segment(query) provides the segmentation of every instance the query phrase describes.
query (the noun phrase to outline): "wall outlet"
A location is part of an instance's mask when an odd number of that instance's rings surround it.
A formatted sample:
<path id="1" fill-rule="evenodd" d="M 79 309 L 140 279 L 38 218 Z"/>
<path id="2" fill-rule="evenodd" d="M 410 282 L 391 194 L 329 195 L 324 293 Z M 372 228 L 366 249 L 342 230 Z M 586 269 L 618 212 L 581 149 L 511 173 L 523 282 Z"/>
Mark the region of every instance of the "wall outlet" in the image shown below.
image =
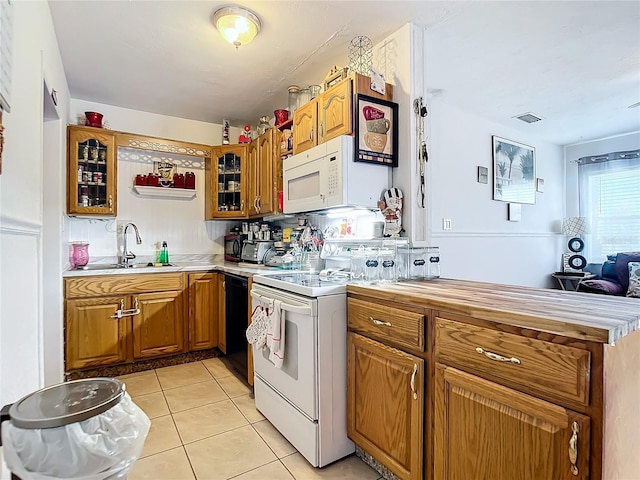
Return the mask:
<path id="1" fill-rule="evenodd" d="M 443 218 L 443 227 L 442 225 L 443 230 L 447 231 L 452 229 L 452 221 L 451 219 Z"/>
<path id="2" fill-rule="evenodd" d="M 116 223 L 116 231 L 117 235 L 122 235 L 123 233 L 124 228 L 128 223 L 132 223 L 131 222 L 130 220 L 117 220 Z M 131 230 L 130 228 L 129 232 Z"/>

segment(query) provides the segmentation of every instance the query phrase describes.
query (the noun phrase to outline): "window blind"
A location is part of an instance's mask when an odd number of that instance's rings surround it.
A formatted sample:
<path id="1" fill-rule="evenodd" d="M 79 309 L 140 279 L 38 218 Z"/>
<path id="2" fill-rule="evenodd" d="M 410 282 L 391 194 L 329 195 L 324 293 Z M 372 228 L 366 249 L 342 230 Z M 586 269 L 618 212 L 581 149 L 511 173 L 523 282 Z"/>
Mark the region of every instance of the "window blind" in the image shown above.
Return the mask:
<path id="1" fill-rule="evenodd" d="M 586 238 L 585 253 L 589 261 L 598 263 L 605 261 L 607 255 L 629 251 L 640 251 L 640 150 L 629 152 L 620 152 L 594 157 L 586 157 L 579 160 L 578 174 L 579 180 L 580 215 L 587 218 L 590 228 L 590 235 Z"/>

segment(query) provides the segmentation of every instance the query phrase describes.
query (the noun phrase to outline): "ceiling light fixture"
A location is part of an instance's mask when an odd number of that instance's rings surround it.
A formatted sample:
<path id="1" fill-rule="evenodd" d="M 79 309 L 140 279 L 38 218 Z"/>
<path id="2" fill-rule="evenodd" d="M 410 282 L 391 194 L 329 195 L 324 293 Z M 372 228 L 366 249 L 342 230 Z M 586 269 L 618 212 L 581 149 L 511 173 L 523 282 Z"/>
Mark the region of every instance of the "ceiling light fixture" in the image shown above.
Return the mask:
<path id="1" fill-rule="evenodd" d="M 226 6 L 215 11 L 213 18 L 213 24 L 227 41 L 238 48 L 251 42 L 261 29 L 261 23 L 259 19 L 255 14 L 244 8 L 236 6 Z"/>

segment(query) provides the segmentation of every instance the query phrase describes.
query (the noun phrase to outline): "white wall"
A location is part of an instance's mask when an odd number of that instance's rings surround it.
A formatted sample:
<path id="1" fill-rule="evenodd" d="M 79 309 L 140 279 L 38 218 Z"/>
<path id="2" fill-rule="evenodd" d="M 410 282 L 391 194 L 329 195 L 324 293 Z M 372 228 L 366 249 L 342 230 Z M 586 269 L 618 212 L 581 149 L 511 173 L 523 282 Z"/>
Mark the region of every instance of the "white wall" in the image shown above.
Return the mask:
<path id="1" fill-rule="evenodd" d="M 6 142 L 3 157 L 3 170 L 0 180 L 0 402 L 5 405 L 45 385 L 50 379 L 45 377 L 44 352 L 50 347 L 49 338 L 45 338 L 45 327 L 51 319 L 44 314 L 45 309 L 43 290 L 50 288 L 54 291 L 61 292 L 59 252 L 43 248 L 43 234 L 47 233 L 43 211 L 43 182 L 58 182 L 43 175 L 43 87 L 45 79 L 50 87 L 57 89 L 58 105 L 55 117 L 67 118 L 69 99 L 68 90 L 47 1 L 28 2 L 13 2 L 14 15 L 13 32 L 12 111 L 3 115 Z M 62 120 L 51 124 L 47 137 L 59 156 L 65 133 Z M 43 256 L 52 255 L 52 265 L 57 275 L 46 276 Z M 61 331 L 61 316 L 57 314 L 53 320 Z M 54 338 L 52 349 L 59 349 L 59 338 Z M 58 309 L 61 301 L 61 293 L 58 297 Z"/>
<path id="2" fill-rule="evenodd" d="M 558 235 L 564 208 L 564 173 L 562 148 L 487 120 L 448 104 L 445 97 L 427 97 L 429 60 L 425 57 L 427 36 L 421 26 L 407 24 L 374 47 L 374 64 L 385 74 L 386 80 L 394 85 L 394 101 L 399 104 L 401 129 L 399 167 L 394 170 L 393 184 L 404 191 L 403 225 L 412 244 L 419 246 L 435 245 L 440 247 L 442 272 L 444 277 L 544 287 L 554 286 L 550 274 L 559 268 L 563 239 Z M 513 223 L 507 220 L 507 203 L 492 200 L 492 134 L 536 147 L 537 167 L 536 176 L 545 179 L 545 192 L 536 195 L 536 205 L 522 205 L 522 221 Z M 426 168 L 427 196 L 425 210 L 418 205 L 419 181 L 417 164 L 416 129 L 413 100 L 421 95 L 430 113 L 425 122 L 425 136 L 429 157 Z M 476 183 L 478 165 L 489 168 L 489 184 Z M 452 231 L 442 231 L 442 218 L 452 219 Z"/>
<path id="3" fill-rule="evenodd" d="M 563 152 L 561 147 L 494 123 L 447 103 L 444 97 L 430 99 L 430 151 L 428 187 L 433 242 L 441 247 L 442 274 L 446 277 L 542 287 L 553 286 L 549 274 L 559 269 L 563 238 L 559 235 L 564 206 Z M 536 193 L 536 205 L 522 205 L 522 220 L 518 222 L 507 221 L 507 203 L 492 200 L 492 134 L 536 147 L 536 176 L 545 180 L 544 193 Z M 477 166 L 486 166 L 489 171 L 489 184 L 477 183 Z M 452 219 L 451 231 L 442 231 L 442 218 Z"/>
<path id="4" fill-rule="evenodd" d="M 139 229 L 143 243 L 136 246 L 133 234 L 129 234 L 129 248 L 137 255 L 153 255 L 157 251 L 158 243 L 167 240 L 170 254 L 223 254 L 222 236 L 228 231 L 228 221 L 204 222 L 204 163 L 200 159 L 178 156 L 161 155 L 156 153 L 127 155 L 128 150 L 119 150 L 118 169 L 118 215 L 116 220 L 93 220 L 82 218 L 70 218 L 68 241 L 88 241 L 90 257 L 115 256 L 119 248 L 116 231 L 118 222 L 133 221 Z M 209 145 L 220 145 L 222 141 L 222 125 L 150 113 L 74 99 L 71 103 L 71 121 L 75 124 L 85 111 L 96 111 L 102 113 L 109 129 Z M 132 190 L 133 179 L 137 173 L 153 172 L 153 161 L 161 158 L 177 160 L 179 173 L 193 171 L 196 175 L 196 197 L 190 200 L 149 197 L 141 197 Z M 231 129 L 231 139 L 237 138 L 240 129 Z"/>
<path id="5" fill-rule="evenodd" d="M 578 178 L 578 165 L 574 161 L 586 156 L 606 154 L 614 152 L 625 151 L 640 149 L 640 132 L 631 132 L 631 133 L 565 146 L 565 153 L 566 181 L 567 203 L 566 208 L 567 216 L 579 216 Z"/>

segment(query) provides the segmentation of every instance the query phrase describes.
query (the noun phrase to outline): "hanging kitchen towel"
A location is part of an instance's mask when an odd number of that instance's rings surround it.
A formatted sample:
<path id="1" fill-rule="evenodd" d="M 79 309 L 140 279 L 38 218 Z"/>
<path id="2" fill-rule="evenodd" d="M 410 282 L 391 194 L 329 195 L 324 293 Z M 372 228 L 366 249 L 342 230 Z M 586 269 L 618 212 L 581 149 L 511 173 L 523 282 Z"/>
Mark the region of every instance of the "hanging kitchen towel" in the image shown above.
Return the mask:
<path id="1" fill-rule="evenodd" d="M 259 304 L 254 310 L 251 317 L 251 322 L 246 331 L 246 336 L 248 343 L 252 344 L 255 349 L 262 349 L 265 347 L 266 343 L 267 334 L 270 328 L 270 320 L 268 316 L 269 308 L 266 308 Z"/>
<path id="2" fill-rule="evenodd" d="M 268 317 L 270 321 L 270 327 L 267 334 L 266 345 L 270 349 L 269 360 L 274 364 L 276 368 L 281 368 L 283 364 L 285 352 L 285 323 L 284 312 L 281 307 L 281 302 L 278 300 L 274 300 L 273 307 L 269 312 Z"/>

